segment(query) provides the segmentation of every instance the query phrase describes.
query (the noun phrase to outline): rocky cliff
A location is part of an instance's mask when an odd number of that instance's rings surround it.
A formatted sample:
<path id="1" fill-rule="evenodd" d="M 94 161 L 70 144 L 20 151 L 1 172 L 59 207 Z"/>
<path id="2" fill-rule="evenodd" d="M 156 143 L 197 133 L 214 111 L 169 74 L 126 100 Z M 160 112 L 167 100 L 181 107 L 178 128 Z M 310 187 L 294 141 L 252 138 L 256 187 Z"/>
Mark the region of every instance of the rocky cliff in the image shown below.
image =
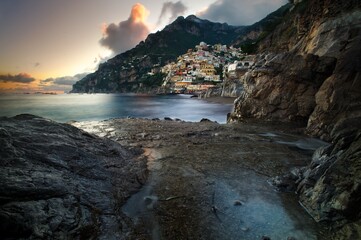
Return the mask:
<path id="1" fill-rule="evenodd" d="M 203 20 L 191 15 L 186 18 L 182 17 L 178 17 L 174 22 L 167 26 L 162 30 L 148 36 L 146 40 L 141 42 L 134 48 L 124 53 L 120 54 L 100 65 L 97 71 L 87 76 L 73 85 L 72 93 L 107 92 L 134 92 L 141 91 L 141 85 L 147 80 L 142 77 L 152 69 L 156 70 L 170 60 L 175 60 L 179 55 L 183 54 L 189 49 L 203 41 L 209 44 L 214 44 L 218 43 L 225 44 L 229 44 L 239 35 L 243 27 L 230 26 L 229 24 L 214 23 L 207 20 Z M 158 79 L 151 79 L 151 81 L 158 82 Z"/>
<path id="2" fill-rule="evenodd" d="M 129 196 L 140 187 L 146 176 L 146 165 L 144 159 L 138 158 L 139 153 L 125 149 L 113 141 L 96 137 L 67 124 L 60 124 L 38 117 L 30 115 L 21 115 L 11 118 L 0 118 L 0 182 L 0 223 L 1 239 L 120 239 L 124 237 L 132 223 L 122 214 L 121 207 Z"/>
<path id="3" fill-rule="evenodd" d="M 350 239 L 356 239 L 360 237 L 360 227 L 361 210 L 357 203 L 361 201 L 361 190 L 360 186 L 361 172 L 361 146 L 360 142 L 361 114 L 361 2 L 354 0 L 348 1 L 332 0 L 305 0 L 295 2 L 289 13 L 285 17 L 282 23 L 270 34 L 258 43 L 258 56 L 255 64 L 242 79 L 245 91 L 236 101 L 234 110 L 230 120 L 240 120 L 248 118 L 259 118 L 273 120 L 292 121 L 296 120 L 304 123 L 309 134 L 331 142 L 332 146 L 316 152 L 310 165 L 296 176 L 298 186 L 297 190 L 302 204 L 316 220 L 337 222 L 337 226 L 344 226 L 337 238 Z"/>

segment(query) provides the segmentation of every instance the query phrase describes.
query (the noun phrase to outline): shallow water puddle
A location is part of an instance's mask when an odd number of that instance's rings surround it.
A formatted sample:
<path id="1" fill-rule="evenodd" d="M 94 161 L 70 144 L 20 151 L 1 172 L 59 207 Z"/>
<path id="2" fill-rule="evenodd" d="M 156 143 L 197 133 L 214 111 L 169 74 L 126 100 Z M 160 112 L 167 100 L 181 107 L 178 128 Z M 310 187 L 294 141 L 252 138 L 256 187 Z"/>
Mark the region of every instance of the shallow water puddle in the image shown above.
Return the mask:
<path id="1" fill-rule="evenodd" d="M 269 132 L 265 132 L 267 133 L 262 133 L 257 135 L 265 137 L 271 139 L 277 143 L 296 147 L 303 150 L 313 150 L 313 151 L 320 147 L 323 147 L 329 145 L 328 143 L 316 138 L 306 137 L 300 138 L 300 136 L 295 137 L 295 136 L 287 134 L 282 134 Z"/>
<path id="2" fill-rule="evenodd" d="M 143 155 L 147 157 L 148 160 L 147 165 L 148 169 L 150 172 L 147 181 L 143 187 L 135 194 L 131 196 L 123 206 L 122 210 L 127 216 L 131 218 L 136 225 L 140 223 L 140 220 L 145 227 L 149 232 L 152 238 L 152 240 L 156 240 L 160 239 L 160 227 L 158 221 L 155 216 L 154 209 L 158 203 L 158 197 L 154 194 L 153 190 L 154 186 L 157 182 L 154 175 L 154 170 L 160 170 L 162 166 L 160 162 L 156 160 L 162 156 L 159 153 L 153 149 L 145 148 Z"/>
<path id="3" fill-rule="evenodd" d="M 203 216 L 202 227 L 211 226 L 212 231 L 219 232 L 214 235 L 214 239 L 221 237 L 225 239 L 242 239 L 246 240 L 261 239 L 262 236 L 267 236 L 273 239 L 285 239 L 292 237 L 296 239 L 318 239 L 319 233 L 311 217 L 305 213 L 298 203 L 293 194 L 285 194 L 274 191 L 266 182 L 267 178 L 256 174 L 250 171 L 243 171 L 238 174 L 240 180 L 215 179 L 214 192 L 212 198 L 212 204 L 216 209 L 213 215 L 205 214 Z M 213 220 L 217 218 L 218 221 Z"/>

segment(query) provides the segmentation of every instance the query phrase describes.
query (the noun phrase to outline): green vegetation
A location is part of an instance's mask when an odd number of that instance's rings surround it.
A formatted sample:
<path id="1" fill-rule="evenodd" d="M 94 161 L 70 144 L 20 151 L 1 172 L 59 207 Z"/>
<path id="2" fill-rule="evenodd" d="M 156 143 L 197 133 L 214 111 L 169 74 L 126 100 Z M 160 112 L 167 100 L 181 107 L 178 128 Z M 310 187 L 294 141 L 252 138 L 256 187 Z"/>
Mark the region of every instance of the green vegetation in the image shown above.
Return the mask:
<path id="1" fill-rule="evenodd" d="M 246 42 L 240 45 L 240 46 L 243 52 L 247 54 L 252 54 L 256 53 L 256 52 L 258 48 L 258 42 Z"/>
<path id="2" fill-rule="evenodd" d="M 153 75 L 143 75 L 140 81 L 143 85 L 143 86 L 148 87 L 152 87 L 150 88 L 161 86 L 164 78 L 167 75 L 163 73 L 157 73 Z"/>
<path id="3" fill-rule="evenodd" d="M 309 2 L 306 0 L 305 0 L 301 2 L 296 5 L 295 6 L 295 11 L 300 14 L 304 14 L 306 11 L 308 7 Z"/>
<path id="4" fill-rule="evenodd" d="M 221 66 L 215 68 L 216 72 L 217 73 L 215 74 L 220 76 L 220 80 L 223 81 L 224 76 L 223 75 L 223 65 L 219 65 Z"/>

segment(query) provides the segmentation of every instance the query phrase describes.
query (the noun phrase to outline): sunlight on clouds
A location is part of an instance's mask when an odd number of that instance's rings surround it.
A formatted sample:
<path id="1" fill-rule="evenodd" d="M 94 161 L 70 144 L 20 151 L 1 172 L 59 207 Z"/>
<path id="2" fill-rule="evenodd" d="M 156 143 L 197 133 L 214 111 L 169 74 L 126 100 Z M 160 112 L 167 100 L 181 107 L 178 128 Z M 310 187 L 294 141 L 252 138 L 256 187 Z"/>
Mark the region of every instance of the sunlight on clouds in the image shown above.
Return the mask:
<path id="1" fill-rule="evenodd" d="M 120 53 L 135 47 L 138 43 L 146 38 L 150 32 L 148 24 L 146 22 L 149 12 L 142 4 L 138 3 L 133 6 L 129 17 L 127 20 L 119 22 L 119 24 L 112 23 L 110 24 L 103 24 L 102 29 L 103 36 L 99 41 L 102 46 L 106 47 L 111 50 L 115 53 Z"/>
<path id="2" fill-rule="evenodd" d="M 131 14 L 130 18 L 136 23 L 140 22 L 145 23 L 150 13 L 142 4 L 138 3 L 137 3 L 132 7 Z"/>
<path id="3" fill-rule="evenodd" d="M 198 16 L 202 16 L 203 15 L 208 11 L 209 7 L 208 5 L 207 7 L 205 7 L 202 9 L 196 12 L 197 17 Z"/>

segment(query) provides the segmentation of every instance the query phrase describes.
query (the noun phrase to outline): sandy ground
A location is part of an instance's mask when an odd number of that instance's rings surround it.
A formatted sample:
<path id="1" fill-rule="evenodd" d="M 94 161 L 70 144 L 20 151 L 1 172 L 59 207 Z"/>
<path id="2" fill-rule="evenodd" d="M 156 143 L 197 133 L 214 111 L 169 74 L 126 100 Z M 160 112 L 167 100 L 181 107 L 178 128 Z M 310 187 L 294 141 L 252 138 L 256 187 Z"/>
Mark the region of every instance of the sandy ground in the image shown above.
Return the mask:
<path id="1" fill-rule="evenodd" d="M 297 126 L 275 123 L 253 122 L 223 125 L 211 122 L 194 123 L 175 121 L 136 119 L 114 119 L 100 122 L 81 122 L 74 125 L 96 135 L 109 138 L 127 147 L 141 148 L 148 159 L 149 176 L 147 181 L 141 190 L 128 199 L 122 210 L 132 221 L 132 227 L 126 239 L 261 239 L 266 236 L 272 239 L 328 239 L 328 233 L 323 226 L 314 222 L 298 203 L 294 193 L 278 193 L 268 182 L 271 177 L 283 174 L 296 167 L 307 165 L 314 150 L 324 143 L 300 134 L 303 129 Z"/>

